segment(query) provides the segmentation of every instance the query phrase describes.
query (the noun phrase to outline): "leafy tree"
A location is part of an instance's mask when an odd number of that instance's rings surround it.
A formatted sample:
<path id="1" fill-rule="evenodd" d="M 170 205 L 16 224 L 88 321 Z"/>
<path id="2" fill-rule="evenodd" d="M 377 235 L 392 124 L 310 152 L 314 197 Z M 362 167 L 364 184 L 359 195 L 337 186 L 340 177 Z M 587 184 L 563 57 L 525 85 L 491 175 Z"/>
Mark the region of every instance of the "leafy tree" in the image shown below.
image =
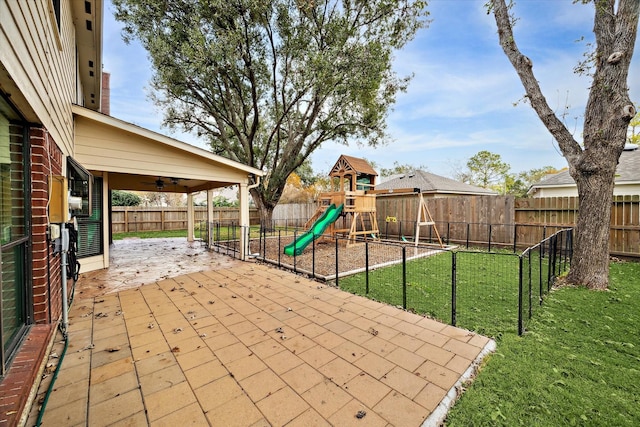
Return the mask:
<path id="1" fill-rule="evenodd" d="M 227 197 L 220 195 L 212 197 L 212 203 L 213 207 L 234 207 L 238 206 L 239 201 L 232 201 L 227 198 Z M 206 201 L 205 204 L 206 206 Z"/>
<path id="2" fill-rule="evenodd" d="M 420 28 L 426 26 L 426 1 L 419 0 L 113 0 L 117 19 L 123 22 L 125 42 L 137 37 L 148 52 L 155 72 L 150 86 L 155 89 L 154 100 L 165 112 L 164 123 L 171 127 L 179 126 L 206 138 L 214 152 L 265 171 L 266 175 L 251 193 L 265 223 L 270 225 L 273 210 L 281 195 L 289 174 L 301 166 L 308 157 L 326 141 L 364 141 L 374 146 L 385 141 L 386 115 L 398 92 L 406 89 L 409 78 L 399 78 L 392 68 L 393 53 L 411 40 Z"/>
<path id="3" fill-rule="evenodd" d="M 484 188 L 490 188 L 491 184 L 496 184 L 500 182 L 503 187 L 504 180 L 510 169 L 510 165 L 502 161 L 501 155 L 484 150 L 482 150 L 470 158 L 466 163 L 467 169 L 462 177 L 464 182 Z"/>
<path id="4" fill-rule="evenodd" d="M 581 3 L 594 5 L 594 19 L 595 51 L 588 55 L 588 67 L 579 66 L 578 70 L 587 70 L 593 78 L 584 115 L 583 146 L 579 143 L 549 106 L 534 74 L 532 61 L 519 50 L 514 37 L 512 26 L 515 20 L 504 0 L 490 0 L 490 8 L 496 20 L 500 44 L 521 80 L 528 100 L 540 119 L 556 140 L 569 166 L 569 172 L 577 185 L 580 211 L 576 224 L 572 265 L 566 282 L 573 284 L 579 284 L 595 289 L 605 289 L 608 285 L 609 261 L 610 209 L 612 199 L 616 167 L 626 141 L 629 123 L 636 114 L 635 108 L 628 95 L 628 74 L 637 34 L 640 9 L 640 0 L 582 0 Z"/>
<path id="5" fill-rule="evenodd" d="M 111 194 L 111 198 L 112 206 L 138 206 L 142 203 L 142 199 L 137 195 L 133 193 L 128 192 L 119 190 L 113 190 Z"/>
<path id="6" fill-rule="evenodd" d="M 640 112 L 639 110 L 629 124 L 628 137 L 628 142 L 634 144 L 640 145 Z"/>

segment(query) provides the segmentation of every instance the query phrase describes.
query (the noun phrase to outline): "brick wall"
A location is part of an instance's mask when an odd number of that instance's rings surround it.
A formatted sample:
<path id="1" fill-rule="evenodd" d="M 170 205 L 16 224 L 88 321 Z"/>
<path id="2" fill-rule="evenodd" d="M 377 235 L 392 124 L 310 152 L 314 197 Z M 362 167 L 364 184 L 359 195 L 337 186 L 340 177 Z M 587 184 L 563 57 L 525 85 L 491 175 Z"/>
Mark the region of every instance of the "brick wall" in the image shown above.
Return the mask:
<path id="1" fill-rule="evenodd" d="M 34 323 L 44 323 L 57 320 L 61 314 L 61 285 L 60 256 L 52 253 L 46 234 L 48 219 L 47 206 L 49 198 L 49 190 L 48 179 L 49 175 L 62 175 L 63 154 L 50 135 L 44 128 L 30 128 L 31 158 L 32 238 L 32 252 L 33 268 L 32 273 L 33 291 Z"/>

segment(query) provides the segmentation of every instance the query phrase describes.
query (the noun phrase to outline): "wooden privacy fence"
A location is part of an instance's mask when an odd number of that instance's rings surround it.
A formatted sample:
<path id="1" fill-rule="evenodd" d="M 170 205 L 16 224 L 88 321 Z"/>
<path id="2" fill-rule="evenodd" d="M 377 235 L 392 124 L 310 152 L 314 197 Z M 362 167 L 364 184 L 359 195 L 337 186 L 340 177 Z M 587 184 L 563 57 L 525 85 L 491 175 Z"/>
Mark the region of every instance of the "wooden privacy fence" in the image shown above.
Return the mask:
<path id="1" fill-rule="evenodd" d="M 151 207 L 147 208 L 139 207 L 112 207 L 112 214 L 111 221 L 113 233 L 144 231 L 155 231 L 178 230 L 187 229 L 187 207 Z M 213 213 L 214 221 L 224 224 L 239 224 L 239 210 L 236 208 L 214 208 Z M 197 225 L 200 221 L 207 221 L 207 208 L 198 206 L 194 208 L 194 221 Z M 260 224 L 259 212 L 254 208 L 249 210 L 250 224 Z"/>
<path id="2" fill-rule="evenodd" d="M 529 198 L 517 199 L 511 196 L 462 196 L 455 197 L 430 198 L 425 200 L 441 235 L 447 240 L 457 243 L 487 242 L 489 236 L 493 242 L 508 246 L 516 244 L 520 247 L 535 243 L 552 234 L 562 228 L 575 226 L 578 212 L 578 197 Z M 614 255 L 640 257 L 640 196 L 615 196 L 611 208 L 610 253 Z M 407 237 L 413 236 L 418 206 L 418 197 L 413 194 L 377 197 L 377 215 L 381 233 Z"/>

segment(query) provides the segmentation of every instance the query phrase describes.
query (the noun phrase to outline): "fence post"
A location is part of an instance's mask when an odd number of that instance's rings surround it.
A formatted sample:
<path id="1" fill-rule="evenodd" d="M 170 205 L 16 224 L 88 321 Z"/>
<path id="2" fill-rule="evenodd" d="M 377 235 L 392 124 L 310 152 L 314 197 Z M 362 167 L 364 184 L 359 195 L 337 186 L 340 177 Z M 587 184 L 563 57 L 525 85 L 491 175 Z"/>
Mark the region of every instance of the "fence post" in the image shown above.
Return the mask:
<path id="1" fill-rule="evenodd" d="M 514 240 L 513 247 L 513 252 L 516 253 L 517 251 L 517 224 L 514 224 L 514 229 L 513 242 Z"/>
<path id="2" fill-rule="evenodd" d="M 451 251 L 452 256 L 451 287 L 452 285 L 451 292 L 451 325 L 456 327 L 456 321 L 457 321 L 456 317 L 457 305 L 456 307 L 457 297 L 456 295 L 457 291 L 457 252 Z"/>
<path id="3" fill-rule="evenodd" d="M 369 293 L 369 242 L 365 240 L 365 290 L 367 296 Z"/>
<path id="4" fill-rule="evenodd" d="M 316 238 L 315 231 L 312 231 L 312 277 L 316 278 L 315 277 L 315 244 Z"/>
<path id="5" fill-rule="evenodd" d="M 297 239 L 297 231 L 298 230 L 294 231 L 294 239 L 293 254 L 294 258 L 293 261 L 294 273 L 297 273 L 297 243 L 295 243 Z"/>
<path id="6" fill-rule="evenodd" d="M 278 267 L 281 267 L 281 256 L 282 252 L 281 243 L 281 230 L 278 230 Z M 266 257 L 266 254 L 265 255 Z"/>
<path id="7" fill-rule="evenodd" d="M 492 228 L 492 224 L 489 224 L 488 231 L 488 251 L 491 252 L 491 242 Z"/>
<path id="8" fill-rule="evenodd" d="M 470 223 L 467 223 L 466 230 L 466 248 L 469 249 L 469 243 L 470 227 Z"/>
<path id="9" fill-rule="evenodd" d="M 523 261 L 522 256 L 519 256 L 519 276 L 518 299 L 518 335 L 522 335 L 524 331 L 522 313 L 522 300 L 523 288 L 522 290 L 523 282 Z"/>
<path id="10" fill-rule="evenodd" d="M 402 287 L 403 295 L 403 309 L 405 309 L 406 311 L 407 305 L 407 292 L 406 271 L 406 246 L 402 246 L 402 283 L 403 289 Z"/>
<path id="11" fill-rule="evenodd" d="M 339 239 L 336 234 L 335 239 L 335 275 L 336 287 L 339 288 L 338 275 L 339 270 L 338 261 L 339 260 L 338 253 L 338 249 L 339 245 L 338 241 Z"/>

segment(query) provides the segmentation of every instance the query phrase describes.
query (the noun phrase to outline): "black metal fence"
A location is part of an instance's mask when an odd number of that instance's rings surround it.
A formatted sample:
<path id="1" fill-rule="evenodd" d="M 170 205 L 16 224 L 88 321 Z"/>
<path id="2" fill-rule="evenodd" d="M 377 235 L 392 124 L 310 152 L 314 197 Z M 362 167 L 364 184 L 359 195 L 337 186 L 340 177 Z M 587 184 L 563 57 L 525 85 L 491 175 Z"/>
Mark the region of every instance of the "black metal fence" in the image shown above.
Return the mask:
<path id="1" fill-rule="evenodd" d="M 299 256 L 293 251 L 291 256 L 285 254 L 283 249 L 303 234 L 297 229 L 281 229 L 269 231 L 263 227 L 228 227 L 213 223 L 207 227 L 210 249 L 235 257 L 239 255 L 239 233 L 245 233 L 246 253 L 259 260 L 331 283 L 341 289 L 435 318 L 441 321 L 493 336 L 508 332 L 524 333 L 533 314 L 551 288 L 556 278 L 568 270 L 572 254 L 572 229 L 564 229 L 556 232 L 518 253 L 515 245 L 504 249 L 488 241 L 444 249 L 434 244 L 391 241 L 362 241 L 353 245 L 344 237 L 314 236 Z"/>

